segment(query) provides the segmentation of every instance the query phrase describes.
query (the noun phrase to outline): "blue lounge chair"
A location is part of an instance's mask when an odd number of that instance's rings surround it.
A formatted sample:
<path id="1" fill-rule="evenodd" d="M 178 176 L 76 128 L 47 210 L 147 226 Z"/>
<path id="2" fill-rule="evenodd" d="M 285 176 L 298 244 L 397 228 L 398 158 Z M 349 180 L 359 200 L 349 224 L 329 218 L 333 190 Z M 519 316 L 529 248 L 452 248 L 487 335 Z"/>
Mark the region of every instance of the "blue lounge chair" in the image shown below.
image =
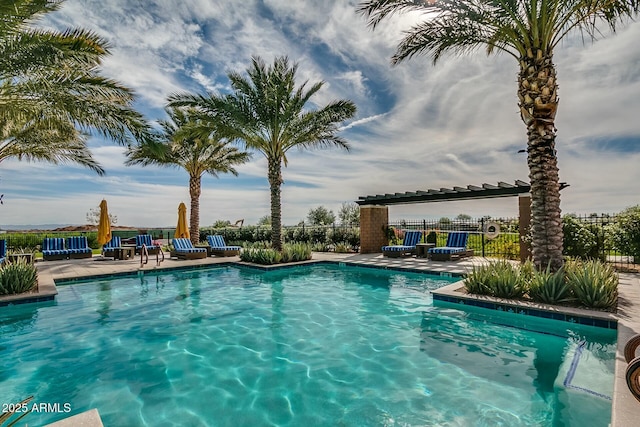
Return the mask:
<path id="1" fill-rule="evenodd" d="M 210 235 L 206 237 L 210 247 L 210 251 L 212 255 L 220 256 L 224 257 L 229 256 L 233 256 L 238 255 L 242 248 L 239 246 L 227 246 L 222 235 Z"/>
<path id="2" fill-rule="evenodd" d="M 158 246 L 153 244 L 152 236 L 148 234 L 142 235 L 137 235 L 135 239 L 136 239 L 136 246 L 135 253 L 141 253 L 142 246 L 145 245 L 147 249 L 147 253 L 150 255 L 154 255 L 159 253 L 161 248 Z"/>
<path id="3" fill-rule="evenodd" d="M 186 238 L 174 238 L 172 242 L 173 242 L 174 249 L 176 256 L 180 259 L 198 259 L 207 257 L 207 248 L 195 248 L 190 240 Z"/>
<path id="4" fill-rule="evenodd" d="M 86 236 L 75 236 L 67 238 L 67 249 L 69 253 L 69 259 L 92 258 L 92 249 L 88 246 L 88 242 Z"/>
<path id="5" fill-rule="evenodd" d="M 43 260 L 62 260 L 68 258 L 70 253 L 65 247 L 64 238 L 44 238 L 42 248 Z"/>
<path id="6" fill-rule="evenodd" d="M 103 255 L 106 257 L 115 257 L 115 249 L 121 247 L 121 237 L 117 236 L 112 236 L 111 240 L 104 245 L 103 246 Z"/>
<path id="7" fill-rule="evenodd" d="M 403 244 L 401 245 L 387 246 L 383 246 L 381 249 L 384 256 L 393 257 L 398 257 L 406 255 L 411 255 L 415 254 L 416 248 L 416 244 L 419 243 L 422 237 L 422 231 L 417 231 L 406 231 L 404 235 Z"/>
<path id="8" fill-rule="evenodd" d="M 6 254 L 6 240 L 0 240 L 0 265 L 1 265 L 5 262 Z"/>
<path id="9" fill-rule="evenodd" d="M 446 246 L 442 247 L 429 248 L 428 252 L 430 259 L 438 261 L 448 261 L 468 256 L 473 256 L 473 250 L 467 250 L 466 247 L 468 239 L 468 233 L 464 232 L 452 232 L 448 234 Z"/>

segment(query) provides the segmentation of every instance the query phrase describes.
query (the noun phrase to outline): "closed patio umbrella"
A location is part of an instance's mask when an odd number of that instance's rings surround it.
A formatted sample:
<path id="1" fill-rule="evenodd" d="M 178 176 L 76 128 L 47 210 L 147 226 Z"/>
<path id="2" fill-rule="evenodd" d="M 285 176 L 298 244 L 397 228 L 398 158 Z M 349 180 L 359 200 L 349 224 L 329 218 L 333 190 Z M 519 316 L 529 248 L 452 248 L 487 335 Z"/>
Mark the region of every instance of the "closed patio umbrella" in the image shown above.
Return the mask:
<path id="1" fill-rule="evenodd" d="M 176 229 L 174 236 L 176 238 L 190 238 L 189 228 L 187 221 L 187 209 L 185 203 L 180 203 L 178 210 L 178 221 Z"/>
<path id="2" fill-rule="evenodd" d="M 100 204 L 100 218 L 98 228 L 98 242 L 101 246 L 105 244 L 110 241 L 112 237 L 111 232 L 110 220 L 108 212 L 107 204 L 106 200 L 103 199 Z"/>

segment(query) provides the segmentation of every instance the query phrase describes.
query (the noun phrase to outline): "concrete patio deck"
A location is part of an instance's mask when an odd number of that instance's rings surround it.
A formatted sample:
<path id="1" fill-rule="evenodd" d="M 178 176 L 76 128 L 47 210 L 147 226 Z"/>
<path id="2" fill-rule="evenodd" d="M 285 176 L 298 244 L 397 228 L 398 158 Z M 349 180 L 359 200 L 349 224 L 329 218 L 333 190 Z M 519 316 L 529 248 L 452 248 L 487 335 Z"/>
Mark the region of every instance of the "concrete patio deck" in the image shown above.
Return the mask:
<path id="1" fill-rule="evenodd" d="M 613 315 L 618 321 L 618 342 L 615 366 L 615 376 L 611 427 L 629 427 L 638 425 L 640 418 L 640 404 L 629 391 L 625 377 L 626 363 L 624 357 L 624 346 L 631 337 L 640 333 L 640 276 L 636 274 L 628 274 L 622 273 L 620 277 L 618 312 Z M 141 266 L 139 259 L 116 261 L 110 260 L 98 261 L 99 258 L 59 261 L 38 262 L 39 285 L 42 296 L 49 297 L 56 294 L 55 280 L 69 279 L 108 275 L 130 272 L 158 270 L 222 264 L 232 262 L 242 264 L 238 256 L 223 258 L 213 257 L 195 260 L 186 260 L 166 259 L 159 265 L 150 257 L 148 263 Z M 477 257 L 447 262 L 436 262 L 421 258 L 387 258 L 379 254 L 353 254 L 313 253 L 313 261 L 345 262 L 353 265 L 372 266 L 380 268 L 441 273 L 451 273 L 455 275 L 464 273 L 474 265 L 485 263 L 487 259 Z M 0 306 L 16 302 L 17 297 L 0 297 Z"/>

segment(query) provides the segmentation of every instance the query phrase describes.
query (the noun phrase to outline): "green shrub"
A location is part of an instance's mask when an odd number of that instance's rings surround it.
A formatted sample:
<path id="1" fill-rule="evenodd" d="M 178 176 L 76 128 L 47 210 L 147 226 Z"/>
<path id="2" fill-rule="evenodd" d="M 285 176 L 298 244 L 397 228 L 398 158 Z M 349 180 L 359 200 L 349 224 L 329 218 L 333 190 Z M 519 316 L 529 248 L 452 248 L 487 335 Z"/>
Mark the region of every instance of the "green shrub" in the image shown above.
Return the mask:
<path id="1" fill-rule="evenodd" d="M 0 268 L 0 295 L 4 295 L 17 294 L 27 292 L 37 288 L 37 271 L 35 265 L 19 258 L 17 261 L 7 263 Z"/>
<path id="2" fill-rule="evenodd" d="M 333 246 L 327 243 L 313 243 L 311 247 L 313 252 L 329 252 L 332 250 Z"/>
<path id="3" fill-rule="evenodd" d="M 338 253 L 348 253 L 352 252 L 352 248 L 351 247 L 348 243 L 344 242 L 336 244 L 335 248 L 335 252 Z"/>
<path id="4" fill-rule="evenodd" d="M 294 262 L 306 260 L 311 259 L 311 245 L 304 243 L 295 243 L 291 244 L 287 244 L 283 245 L 282 256 L 280 261 L 284 263 L 289 262 Z"/>
<path id="5" fill-rule="evenodd" d="M 574 300 L 570 285 L 567 281 L 564 267 L 555 272 L 551 272 L 549 267 L 544 271 L 534 272 L 529 283 L 529 289 L 528 293 L 530 298 L 534 301 L 550 304 L 561 304 L 570 302 Z"/>
<path id="6" fill-rule="evenodd" d="M 465 288 L 468 293 L 480 295 L 492 295 L 491 290 L 488 284 L 491 281 L 492 269 L 489 265 L 484 265 L 478 266 L 474 265 L 470 274 L 468 274 L 465 280 Z"/>
<path id="7" fill-rule="evenodd" d="M 465 286 L 468 292 L 484 295 L 489 295 L 501 298 L 516 299 L 521 297 L 526 293 L 529 278 L 525 274 L 521 272 L 520 268 L 505 260 L 500 260 L 480 266 L 474 266 L 472 271 L 465 281 Z"/>
<path id="8" fill-rule="evenodd" d="M 585 223 L 581 221 L 573 215 L 566 215 L 562 217 L 563 225 L 563 252 L 565 255 L 581 259 L 599 259 L 603 260 L 604 253 L 603 249 L 604 245 L 604 232 L 601 226 L 594 224 Z"/>
<path id="9" fill-rule="evenodd" d="M 281 262 L 282 257 L 281 253 L 273 249 L 267 248 L 269 249 L 244 249 L 240 254 L 240 258 L 242 261 L 256 263 L 256 264 L 267 265 L 275 264 Z"/>
<path id="10" fill-rule="evenodd" d="M 434 245 L 437 241 L 437 234 L 435 231 L 431 231 L 426 235 L 425 239 L 425 243 L 434 243 Z"/>
<path id="11" fill-rule="evenodd" d="M 617 302 L 617 297 L 618 277 L 613 269 L 610 265 L 594 260 L 590 260 L 592 261 L 567 263 L 565 266 L 568 284 L 580 304 L 586 307 L 593 308 L 614 308 Z"/>
<path id="12" fill-rule="evenodd" d="M 240 254 L 240 259 L 246 262 L 250 262 L 263 265 L 270 265 L 279 263 L 294 262 L 311 259 L 311 245 L 304 243 L 296 243 L 290 244 L 288 243 L 283 245 L 283 251 L 279 252 L 271 248 L 245 248 Z"/>
<path id="13" fill-rule="evenodd" d="M 614 223 L 609 227 L 608 231 L 609 237 L 614 247 L 624 255 L 632 255 L 637 263 L 640 258 L 640 205 L 626 209 L 618 214 Z"/>

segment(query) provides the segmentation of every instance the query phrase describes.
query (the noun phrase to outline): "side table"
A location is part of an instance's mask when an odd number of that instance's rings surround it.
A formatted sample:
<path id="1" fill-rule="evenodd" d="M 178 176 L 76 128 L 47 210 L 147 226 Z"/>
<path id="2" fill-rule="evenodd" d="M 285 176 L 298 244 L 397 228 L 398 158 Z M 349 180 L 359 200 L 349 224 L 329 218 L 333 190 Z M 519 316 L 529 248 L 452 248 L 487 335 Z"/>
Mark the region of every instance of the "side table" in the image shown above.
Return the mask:
<path id="1" fill-rule="evenodd" d="M 428 257 L 428 249 L 431 248 L 435 247 L 435 243 L 420 243 L 416 244 L 416 256 L 421 258 L 425 258 Z"/>

